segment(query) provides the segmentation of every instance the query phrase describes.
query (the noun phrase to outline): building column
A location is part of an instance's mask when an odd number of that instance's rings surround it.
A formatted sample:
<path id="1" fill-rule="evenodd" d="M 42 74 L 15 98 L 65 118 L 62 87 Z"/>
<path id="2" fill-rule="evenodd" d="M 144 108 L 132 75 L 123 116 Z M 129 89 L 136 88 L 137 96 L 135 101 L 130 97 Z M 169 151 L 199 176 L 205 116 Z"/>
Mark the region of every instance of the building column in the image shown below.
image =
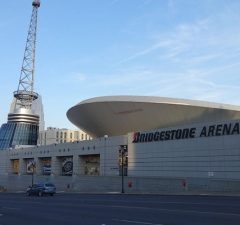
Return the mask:
<path id="1" fill-rule="evenodd" d="M 6 151 L 6 153 L 4 152 L 2 152 L 6 154 L 2 154 L 1 157 L 3 159 L 2 163 L 3 162 L 0 166 L 1 172 L 0 170 L 0 174 L 9 175 L 7 174 L 12 174 L 12 162 L 9 155 L 10 155 L 10 153 Z"/>
<path id="2" fill-rule="evenodd" d="M 106 169 L 107 161 L 106 163 L 107 155 L 108 141 L 108 137 L 109 136 L 105 135 L 104 136 L 103 142 L 104 141 L 102 148 L 100 152 L 100 176 L 104 176 L 106 175 L 106 171 L 107 167 Z"/>
<path id="3" fill-rule="evenodd" d="M 10 159 L 6 159 L 5 173 L 6 174 L 12 174 L 13 173 L 12 168 L 12 161 Z"/>
<path id="4" fill-rule="evenodd" d="M 41 175 L 42 173 L 42 166 L 40 161 L 38 157 L 36 157 L 34 158 L 35 166 L 35 174 L 37 175 Z"/>
<path id="5" fill-rule="evenodd" d="M 80 157 L 77 155 L 73 155 L 73 175 L 79 175 L 80 173 Z"/>
<path id="6" fill-rule="evenodd" d="M 79 175 L 85 175 L 85 161 L 83 160 L 83 156 L 79 156 Z"/>
<path id="7" fill-rule="evenodd" d="M 26 174 L 26 163 L 24 159 L 22 158 L 20 158 L 19 161 L 19 173 L 17 174 L 22 175 Z"/>
<path id="8" fill-rule="evenodd" d="M 55 156 L 54 155 L 51 159 L 51 176 L 58 176 L 62 174 L 62 173 L 61 169 L 62 170 L 59 158 Z"/>

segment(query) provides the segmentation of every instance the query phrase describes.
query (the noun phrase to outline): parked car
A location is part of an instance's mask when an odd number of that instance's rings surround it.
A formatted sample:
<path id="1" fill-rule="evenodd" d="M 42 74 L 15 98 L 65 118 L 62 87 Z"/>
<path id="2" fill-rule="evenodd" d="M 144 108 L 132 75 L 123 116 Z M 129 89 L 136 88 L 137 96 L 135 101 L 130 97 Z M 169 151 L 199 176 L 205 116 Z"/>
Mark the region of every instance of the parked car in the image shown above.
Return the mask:
<path id="1" fill-rule="evenodd" d="M 32 195 L 39 195 L 37 196 L 49 195 L 53 196 L 56 192 L 56 188 L 54 184 L 52 183 L 41 183 L 39 184 L 34 184 L 33 186 L 29 186 L 28 190 L 27 188 L 27 193 L 29 196 Z"/>

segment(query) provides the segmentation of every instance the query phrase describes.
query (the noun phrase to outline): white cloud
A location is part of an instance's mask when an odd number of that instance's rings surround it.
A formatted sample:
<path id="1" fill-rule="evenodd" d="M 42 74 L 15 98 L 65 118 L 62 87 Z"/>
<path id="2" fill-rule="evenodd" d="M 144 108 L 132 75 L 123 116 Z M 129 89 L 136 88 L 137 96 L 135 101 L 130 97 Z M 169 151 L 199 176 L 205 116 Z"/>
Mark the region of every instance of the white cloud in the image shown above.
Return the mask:
<path id="1" fill-rule="evenodd" d="M 114 64 L 114 66 L 118 66 L 125 63 L 136 59 L 142 57 L 146 56 L 152 53 L 152 52 L 156 52 L 158 51 L 160 56 L 163 57 L 170 59 L 168 58 L 174 58 L 184 52 L 191 50 L 191 49 L 195 43 L 197 41 L 201 38 L 200 34 L 204 32 L 205 32 L 208 27 L 208 21 L 209 20 L 205 19 L 203 20 L 195 22 L 197 23 L 189 24 L 181 24 L 176 27 L 172 32 L 168 33 L 159 34 L 159 36 L 154 38 L 154 39 L 153 43 L 144 49 L 139 50 L 141 51 L 136 52 L 122 60 Z M 195 38 L 199 36 L 197 39 Z"/>
<path id="2" fill-rule="evenodd" d="M 82 82 L 87 80 L 87 76 L 85 74 L 81 73 L 77 73 L 73 74 L 73 79 L 74 77 L 73 81 L 76 82 L 77 81 Z"/>
<path id="3" fill-rule="evenodd" d="M 116 63 L 115 63 L 113 67 L 118 66 L 122 64 L 135 59 L 139 57 L 144 56 L 148 54 L 161 48 L 165 48 L 170 46 L 171 45 L 171 41 L 169 40 L 165 40 L 161 41 L 157 43 L 155 43 L 151 46 L 149 46 L 149 47 L 139 51 L 139 52 L 134 53 L 133 55 L 129 56 L 126 58 Z"/>
<path id="4" fill-rule="evenodd" d="M 239 78 L 234 79 L 239 83 L 226 82 L 228 76 L 230 76 L 240 70 L 239 56 L 240 52 L 240 29 L 236 26 L 227 26 L 220 29 L 219 23 L 225 19 L 231 25 L 228 12 L 223 16 L 223 12 L 219 12 L 219 15 L 215 15 L 190 23 L 181 23 L 175 26 L 175 28 L 165 33 L 161 31 L 157 36 L 155 30 L 145 39 L 153 41 L 146 47 L 139 46 L 139 50 L 127 55 L 121 60 L 111 65 L 107 73 L 102 73 L 97 75 L 89 74 L 87 77 L 81 73 L 75 77 L 80 77 L 79 81 L 84 83 L 88 88 L 97 89 L 101 95 L 109 92 L 117 94 L 155 95 L 212 101 L 240 104 L 240 100 L 238 100 L 238 93 L 240 92 L 240 82 Z M 173 1 L 169 1 L 169 7 L 175 7 Z M 131 49 L 137 49 L 137 43 Z M 139 60 L 142 66 L 135 67 L 139 64 Z M 240 16 L 237 17 L 240 21 Z M 154 63 L 150 63 L 154 60 Z"/>
<path id="5" fill-rule="evenodd" d="M 119 2 L 119 0 L 112 0 L 110 3 L 110 5 L 113 5 Z"/>

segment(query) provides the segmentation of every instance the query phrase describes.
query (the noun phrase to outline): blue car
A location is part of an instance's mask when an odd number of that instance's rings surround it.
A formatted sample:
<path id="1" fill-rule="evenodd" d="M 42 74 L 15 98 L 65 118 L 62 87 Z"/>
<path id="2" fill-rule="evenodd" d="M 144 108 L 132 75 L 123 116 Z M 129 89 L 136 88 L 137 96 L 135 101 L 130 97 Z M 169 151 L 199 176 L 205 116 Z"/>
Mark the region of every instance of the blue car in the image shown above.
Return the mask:
<path id="1" fill-rule="evenodd" d="M 42 183 L 40 184 L 34 184 L 33 186 L 29 186 L 28 190 L 27 188 L 27 193 L 29 196 L 32 195 L 39 195 L 37 196 L 49 195 L 53 196 L 56 192 L 56 188 L 54 184 L 50 183 Z"/>

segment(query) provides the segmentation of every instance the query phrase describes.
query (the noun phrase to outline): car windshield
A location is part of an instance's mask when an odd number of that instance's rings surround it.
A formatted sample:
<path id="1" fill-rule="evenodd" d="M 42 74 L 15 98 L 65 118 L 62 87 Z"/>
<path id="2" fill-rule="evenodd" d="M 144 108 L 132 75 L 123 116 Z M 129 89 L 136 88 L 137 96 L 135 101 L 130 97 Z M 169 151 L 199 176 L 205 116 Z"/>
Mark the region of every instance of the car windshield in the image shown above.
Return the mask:
<path id="1" fill-rule="evenodd" d="M 50 183 L 46 183 L 45 186 L 48 187 L 54 187 L 54 185 Z"/>

